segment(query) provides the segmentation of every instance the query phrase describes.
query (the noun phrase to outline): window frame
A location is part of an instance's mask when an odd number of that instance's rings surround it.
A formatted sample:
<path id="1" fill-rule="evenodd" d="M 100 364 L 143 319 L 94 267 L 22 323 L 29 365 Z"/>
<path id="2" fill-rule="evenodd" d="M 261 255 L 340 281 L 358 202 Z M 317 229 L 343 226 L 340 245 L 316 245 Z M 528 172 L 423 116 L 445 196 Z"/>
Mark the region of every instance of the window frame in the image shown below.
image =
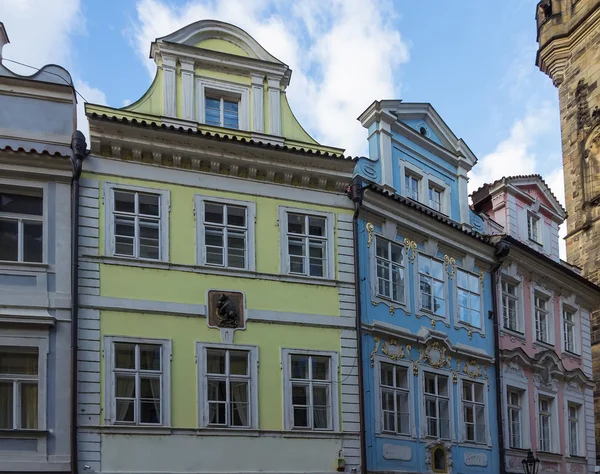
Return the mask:
<path id="1" fill-rule="evenodd" d="M 487 384 L 483 382 L 472 379 L 468 377 L 458 376 L 458 394 L 460 406 L 459 408 L 461 421 L 459 425 L 460 441 L 463 444 L 468 444 L 479 447 L 491 445 L 490 424 L 488 395 Z M 467 435 L 466 422 L 464 418 L 465 409 L 467 405 L 478 406 L 482 406 L 483 408 L 485 426 L 484 427 L 484 441 L 482 442 L 467 439 Z M 483 402 L 470 401 L 464 399 L 464 384 L 465 382 L 481 386 L 483 397 Z M 476 426 L 475 421 L 473 426 Z"/>
<path id="2" fill-rule="evenodd" d="M 248 345 L 218 343 L 196 342 L 197 380 L 198 398 L 197 402 L 198 416 L 197 422 L 199 427 L 205 429 L 234 431 L 238 430 L 245 431 L 259 428 L 258 386 L 258 376 L 259 350 L 258 346 Z M 249 413 L 250 421 L 249 426 L 235 426 L 213 425 L 209 424 L 209 403 L 207 395 L 207 374 L 206 359 L 205 354 L 207 349 L 223 350 L 244 351 L 248 352 L 249 384 Z"/>
<path id="3" fill-rule="evenodd" d="M 256 206 L 256 202 L 221 198 L 217 196 L 210 196 L 198 194 L 194 196 L 194 200 L 196 223 L 196 259 L 198 265 L 205 266 L 211 268 L 232 271 L 255 271 L 256 267 L 255 246 Z M 204 204 L 207 202 L 246 208 L 246 264 L 244 268 L 231 267 L 206 263 L 205 246 L 204 217 Z"/>
<path id="4" fill-rule="evenodd" d="M 502 329 L 516 333 L 523 337 L 524 333 L 523 303 L 524 299 L 522 281 L 515 279 L 504 274 L 502 274 L 500 278 L 498 292 L 499 300 L 498 304 L 501 309 L 502 307 Z M 504 305 L 504 300 L 506 292 L 504 290 L 504 284 L 506 283 L 515 287 L 515 295 L 509 295 L 509 298 L 514 299 L 516 303 L 516 318 L 517 328 L 515 329 L 508 327 L 505 322 Z"/>
<path id="5" fill-rule="evenodd" d="M 581 329 L 580 313 L 578 309 L 572 306 L 562 302 L 561 307 L 561 337 L 562 347 L 564 351 L 574 355 L 581 356 Z M 565 312 L 571 314 L 573 320 L 569 323 L 572 327 L 573 335 L 573 350 L 570 350 L 567 346 L 565 327 L 567 323 L 565 319 Z"/>
<path id="6" fill-rule="evenodd" d="M 484 284 L 479 275 L 473 271 L 469 271 L 463 268 L 456 267 L 453 279 L 453 287 L 455 299 L 454 304 L 455 324 L 463 326 L 473 331 L 485 334 L 484 296 Z M 478 282 L 478 289 L 480 322 L 479 326 L 467 322 L 460 319 L 460 307 L 458 300 L 458 293 L 459 289 L 468 292 L 470 296 L 473 292 L 469 289 L 459 288 L 458 283 L 458 272 L 462 272 L 469 276 L 475 277 Z M 471 310 L 470 303 L 470 297 L 469 300 L 469 310 Z"/>
<path id="7" fill-rule="evenodd" d="M 235 94 L 226 94 L 220 91 L 214 91 L 211 89 L 205 89 L 204 104 L 204 122 L 206 125 L 232 129 L 233 130 L 239 130 L 241 102 L 241 95 Z M 207 99 L 215 100 L 219 101 L 219 125 L 211 124 L 207 123 L 206 116 L 207 109 L 206 104 Z M 236 103 L 238 108 L 236 117 L 238 126 L 236 127 L 229 127 L 225 125 L 225 102 Z"/>
<path id="8" fill-rule="evenodd" d="M 407 295 L 409 290 L 409 286 L 408 275 L 410 272 L 408 265 L 405 245 L 400 241 L 392 239 L 388 239 L 379 234 L 376 234 L 371 257 L 373 261 L 374 272 L 373 273 L 373 279 L 374 295 L 378 298 L 393 302 L 400 306 L 405 307 L 408 303 Z M 377 256 L 377 241 L 379 240 L 383 241 L 387 244 L 390 257 L 391 257 L 391 246 L 395 245 L 400 248 L 400 250 L 402 257 L 402 264 L 395 263 L 391 259 L 385 259 Z M 377 272 L 379 258 L 385 261 L 390 272 L 390 277 L 387 281 L 390 285 L 390 296 L 383 295 L 379 291 L 379 278 Z M 403 284 L 402 301 L 397 300 L 393 298 L 392 284 L 392 280 L 390 267 L 399 267 L 402 269 L 404 282 Z"/>
<path id="9" fill-rule="evenodd" d="M 558 432 L 559 428 L 558 419 L 558 401 L 557 394 L 538 390 L 536 390 L 535 393 L 536 423 L 537 445 L 537 449 L 541 452 L 558 453 L 560 449 L 559 446 Z M 541 399 L 546 399 L 550 404 L 548 412 L 545 412 L 549 415 L 550 447 L 549 451 L 541 450 L 541 430 L 540 417 Z"/>
<path id="10" fill-rule="evenodd" d="M 583 448 L 585 443 L 584 430 L 583 405 L 582 401 L 576 402 L 570 399 L 565 400 L 566 409 L 565 411 L 566 445 L 568 456 L 579 456 L 577 457 L 585 456 L 585 450 Z M 575 420 L 577 424 L 576 428 L 576 449 L 572 451 L 571 428 L 571 423 L 573 419 L 569 410 L 573 407 L 577 410 Z"/>
<path id="11" fill-rule="evenodd" d="M 456 437 L 454 421 L 454 405 L 453 384 L 450 373 L 430 368 L 419 370 L 418 379 L 419 386 L 423 388 L 423 396 L 419 397 L 420 401 L 420 429 L 422 438 L 431 439 L 443 439 L 449 441 L 455 441 Z M 426 410 L 425 383 L 425 374 L 431 374 L 437 377 L 443 377 L 447 378 L 448 394 L 449 430 L 449 438 L 442 438 L 438 435 L 436 436 L 428 434 Z M 435 399 L 439 398 L 437 395 Z"/>
<path id="12" fill-rule="evenodd" d="M 339 391 L 338 387 L 339 381 L 339 356 L 337 352 L 333 351 L 326 351 L 303 349 L 281 348 L 281 357 L 283 392 L 284 424 L 284 429 L 288 431 L 317 433 L 322 432 L 327 433 L 340 432 L 340 411 Z M 292 386 L 291 371 L 291 355 L 309 356 L 326 357 L 330 357 L 330 370 L 331 378 L 330 382 L 331 416 L 331 429 L 316 429 L 308 427 L 293 427 L 293 420 Z"/>
<path id="13" fill-rule="evenodd" d="M 145 262 L 169 262 L 169 247 L 170 249 L 169 235 L 170 191 L 166 189 L 142 187 L 110 182 L 103 182 L 104 217 L 104 255 L 113 257 Z M 134 192 L 138 193 L 159 195 L 160 219 L 160 227 L 159 231 L 160 243 L 159 245 L 160 259 L 152 259 L 133 256 L 116 255 L 114 213 L 115 206 L 114 195 L 115 191 Z"/>
<path id="14" fill-rule="evenodd" d="M 448 321 L 449 315 L 449 282 L 448 273 L 444 261 L 437 257 L 418 250 L 415 262 L 413 264 L 415 267 L 415 285 L 414 285 L 416 294 L 415 307 L 417 314 L 426 314 L 428 317 L 443 321 Z M 444 310 L 444 315 L 439 315 L 431 310 L 422 307 L 422 298 L 420 280 L 421 282 L 420 263 L 420 258 L 427 258 L 436 261 L 442 265 Z M 441 281 L 430 275 L 425 275 L 437 281 Z"/>
<path id="15" fill-rule="evenodd" d="M 328 212 L 317 211 L 310 209 L 295 208 L 279 205 L 278 209 L 280 236 L 280 270 L 282 274 L 288 275 L 294 277 L 321 280 L 336 280 L 336 265 L 335 244 L 336 234 L 335 232 L 334 213 Z M 307 274 L 290 273 L 289 260 L 288 225 L 288 215 L 289 213 L 322 218 L 326 220 L 325 226 L 327 235 L 325 241 L 326 257 L 327 261 L 324 267 L 324 276 L 320 277 Z"/>
<path id="16" fill-rule="evenodd" d="M 146 429 L 149 427 L 160 427 L 167 428 L 171 426 L 171 375 L 172 341 L 168 339 L 143 338 L 120 336 L 103 336 L 103 343 L 104 371 L 104 423 L 111 426 L 120 426 L 135 429 Z M 130 423 L 116 422 L 116 402 L 114 394 L 115 386 L 114 370 L 113 366 L 115 358 L 114 351 L 114 346 L 119 343 L 132 344 L 140 344 L 161 345 L 161 350 L 162 375 L 161 382 L 161 424 L 135 423 Z"/>
<path id="17" fill-rule="evenodd" d="M 542 228 L 541 224 L 542 220 L 540 216 L 528 210 L 526 215 L 527 221 L 527 232 L 528 240 L 535 243 L 539 245 L 543 245 L 542 238 Z M 534 234 L 533 229 L 535 229 L 535 237 Z"/>
<path id="18" fill-rule="evenodd" d="M 525 391 L 511 386 L 508 386 L 505 391 L 506 400 L 507 422 L 508 439 L 507 441 L 509 449 L 524 449 L 524 429 L 523 422 L 525 410 L 523 404 Z M 511 410 L 516 409 L 518 409 L 519 419 L 519 446 L 512 445 L 512 427 L 513 423 L 511 420 Z M 510 397 L 511 393 L 516 395 L 518 398 L 518 405 L 511 404 Z"/>
<path id="19" fill-rule="evenodd" d="M 42 262 L 29 262 L 21 260 L 12 261 L 10 260 L 0 260 L 0 264 L 5 265 L 25 266 L 30 265 L 47 265 L 49 253 L 49 237 L 48 233 L 49 229 L 49 196 L 48 183 L 36 181 L 29 181 L 17 179 L 5 178 L 0 178 L 0 189 L 7 192 L 16 194 L 42 196 L 42 214 L 41 218 L 42 226 Z"/>
<path id="20" fill-rule="evenodd" d="M 410 171 L 405 171 L 404 176 L 404 181 L 403 185 L 406 197 L 413 200 L 413 201 L 420 202 L 423 194 L 423 187 L 422 183 L 423 179 L 422 176 L 416 174 Z M 411 185 L 410 190 L 407 184 L 407 180 L 410 180 Z M 413 188 L 412 184 L 416 184 L 416 189 Z M 416 199 L 414 195 L 416 191 Z"/>
<path id="21" fill-rule="evenodd" d="M 376 433 L 378 437 L 403 438 L 409 439 L 416 438 L 416 432 L 414 408 L 414 383 L 413 364 L 408 362 L 398 361 L 383 357 L 379 355 L 375 355 L 374 360 L 374 385 L 378 394 L 374 397 L 376 414 L 375 419 L 375 423 Z M 403 368 L 407 370 L 408 382 L 409 418 L 409 433 L 396 433 L 388 432 L 383 430 L 384 425 L 383 420 L 383 405 L 381 397 L 381 364 L 383 363 Z"/>
<path id="22" fill-rule="evenodd" d="M 205 100 L 207 96 L 211 97 L 220 96 L 232 98 L 239 97 L 238 116 L 238 128 L 228 130 L 250 131 L 250 87 L 224 81 L 218 81 L 197 75 L 195 84 L 196 108 L 196 119 L 198 123 L 209 126 L 215 126 L 206 124 L 205 105 Z"/>
<path id="23" fill-rule="evenodd" d="M 38 373 L 37 377 L 38 391 L 38 417 L 36 429 L 29 429 L 17 428 L 9 431 L 15 434 L 43 432 L 47 430 L 47 421 L 48 375 L 47 371 L 49 348 L 49 334 L 47 330 L 29 330 L 25 331 L 17 330 L 12 331 L 9 329 L 6 334 L 0 335 L 0 352 L 5 348 L 22 348 L 26 350 L 36 349 L 38 354 Z M 45 452 L 45 438 L 42 447 Z M 40 452 L 40 446 L 38 441 L 38 452 Z M 13 418 L 13 428 L 15 422 Z"/>
<path id="24" fill-rule="evenodd" d="M 543 290 L 535 284 L 531 284 L 531 302 L 532 332 L 533 330 L 532 338 L 535 343 L 553 347 L 555 343 L 554 336 L 554 306 L 553 295 Z M 538 315 L 537 317 L 538 307 L 536 304 L 536 297 L 546 301 L 546 306 L 544 310 L 546 316 L 547 338 L 547 342 L 538 338 Z"/>

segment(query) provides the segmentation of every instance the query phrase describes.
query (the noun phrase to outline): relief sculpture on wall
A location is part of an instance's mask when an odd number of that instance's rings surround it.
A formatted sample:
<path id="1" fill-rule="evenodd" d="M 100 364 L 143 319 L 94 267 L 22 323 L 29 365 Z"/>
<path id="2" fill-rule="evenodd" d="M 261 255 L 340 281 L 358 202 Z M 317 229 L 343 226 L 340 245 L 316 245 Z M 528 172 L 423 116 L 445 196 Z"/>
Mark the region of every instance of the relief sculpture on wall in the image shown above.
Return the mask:
<path id="1" fill-rule="evenodd" d="M 235 330 L 245 329 L 245 312 L 244 295 L 240 292 L 236 292 L 216 290 L 209 290 L 207 297 L 207 325 L 212 328 L 216 328 L 220 329 L 222 337 L 222 342 L 233 342 L 233 334 Z"/>

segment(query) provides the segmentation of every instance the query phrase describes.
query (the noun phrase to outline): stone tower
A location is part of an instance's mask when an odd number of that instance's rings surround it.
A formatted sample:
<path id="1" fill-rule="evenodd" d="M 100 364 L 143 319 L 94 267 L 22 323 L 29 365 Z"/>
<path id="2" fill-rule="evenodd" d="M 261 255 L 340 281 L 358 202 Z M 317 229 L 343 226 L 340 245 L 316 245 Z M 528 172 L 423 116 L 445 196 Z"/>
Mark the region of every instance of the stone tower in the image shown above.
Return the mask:
<path id="1" fill-rule="evenodd" d="M 566 246 L 568 262 L 581 268 L 583 276 L 600 286 L 600 0 L 543 0 L 538 3 L 536 13 L 538 50 L 536 61 L 539 68 L 551 78 L 559 93 L 566 207 L 568 213 Z M 591 339 L 593 358 L 593 371 L 597 385 L 595 399 L 597 456 L 600 455 L 600 373 L 600 308 L 593 313 Z M 596 464 L 600 464 L 599 456 Z"/>

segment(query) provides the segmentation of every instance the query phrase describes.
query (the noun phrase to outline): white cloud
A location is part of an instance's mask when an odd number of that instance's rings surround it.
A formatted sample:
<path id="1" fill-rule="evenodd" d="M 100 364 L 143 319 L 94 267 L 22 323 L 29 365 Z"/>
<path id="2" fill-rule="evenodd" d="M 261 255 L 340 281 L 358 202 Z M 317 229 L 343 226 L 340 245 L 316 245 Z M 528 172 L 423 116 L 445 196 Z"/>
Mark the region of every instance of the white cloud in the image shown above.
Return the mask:
<path id="1" fill-rule="evenodd" d="M 408 47 L 391 23 L 394 18 L 393 2 L 362 2 L 357 0 L 309 1 L 296 3 L 292 8 L 275 0 L 246 0 L 190 1 L 181 7 L 175 7 L 157 0 L 140 0 L 137 5 L 137 18 L 132 25 L 130 36 L 133 45 L 153 77 L 156 65 L 147 57 L 151 42 L 188 24 L 203 19 L 216 19 L 229 22 L 243 28 L 273 55 L 290 66 L 293 72 L 288 98 L 299 121 L 320 142 L 327 145 L 345 147 L 350 155 L 366 153 L 366 132 L 355 118 L 375 99 L 400 97 L 400 85 L 396 78 L 400 65 L 408 61 Z"/>
<path id="2" fill-rule="evenodd" d="M 125 107 L 131 104 L 133 102 L 129 99 L 124 99 L 122 103 L 122 106 Z"/>
<path id="3" fill-rule="evenodd" d="M 536 148 L 539 144 L 540 139 L 553 130 L 558 118 L 552 119 L 559 113 L 548 103 L 543 103 L 539 108 L 531 109 L 521 118 L 516 119 L 512 126 L 508 137 L 502 140 L 492 152 L 479 159 L 478 163 L 470 174 L 469 187 L 469 192 L 473 192 L 482 185 L 499 179 L 504 176 L 538 173 L 540 166 L 546 162 L 548 157 L 543 161 L 539 161 L 536 152 Z"/>
<path id="4" fill-rule="evenodd" d="M 88 101 L 103 104 L 107 102 L 105 94 L 79 78 L 83 72 L 76 69 L 71 53 L 74 39 L 78 34 L 85 33 L 85 20 L 80 9 L 80 0 L 56 0 L 52 1 L 26 0 L 0 0 L 0 19 L 4 24 L 11 42 L 3 48 L 3 61 L 10 59 L 37 68 L 53 63 L 66 68 L 71 74 L 76 88 Z M 77 116 L 79 129 L 85 134 L 89 144 L 89 127 L 84 111 L 82 98 L 78 96 Z M 34 69 L 7 61 L 3 64 L 13 71 L 25 75 L 35 74 Z"/>

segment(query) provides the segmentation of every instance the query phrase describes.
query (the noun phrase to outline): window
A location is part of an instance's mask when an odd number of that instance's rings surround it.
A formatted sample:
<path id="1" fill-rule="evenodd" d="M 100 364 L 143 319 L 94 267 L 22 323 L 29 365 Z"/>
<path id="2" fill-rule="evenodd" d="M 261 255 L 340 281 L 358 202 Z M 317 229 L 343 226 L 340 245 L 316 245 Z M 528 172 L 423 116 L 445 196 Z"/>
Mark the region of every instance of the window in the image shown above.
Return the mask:
<path id="1" fill-rule="evenodd" d="M 404 262 L 403 261 L 403 247 L 397 244 L 376 236 L 376 253 L 377 285 L 377 295 L 384 297 L 389 298 L 397 302 L 404 303 L 405 297 Z"/>
<path id="2" fill-rule="evenodd" d="M 205 344 L 199 343 L 197 349 L 199 373 L 199 425 L 205 427 L 236 428 L 258 428 L 257 376 L 258 350 L 256 346 L 249 346 L 218 344 Z"/>
<path id="3" fill-rule="evenodd" d="M 542 342 L 549 343 L 549 316 L 547 307 L 549 302 L 549 300 L 535 293 L 534 299 L 535 311 L 536 339 Z"/>
<path id="4" fill-rule="evenodd" d="M 208 424 L 229 427 L 250 427 L 250 380 L 249 351 L 244 351 L 217 349 L 206 349 L 206 369 L 207 391 L 206 398 L 208 402 Z"/>
<path id="5" fill-rule="evenodd" d="M 478 276 L 459 269 L 457 271 L 457 284 L 458 302 L 459 320 L 464 323 L 477 327 L 481 327 L 481 311 L 480 282 Z"/>
<path id="6" fill-rule="evenodd" d="M 539 218 L 531 213 L 528 213 L 527 218 L 528 238 L 536 243 L 540 243 L 539 234 Z"/>
<path id="7" fill-rule="evenodd" d="M 398 434 L 410 434 L 409 397 L 409 378 L 408 369 L 402 366 L 381 362 L 380 365 L 380 392 L 382 424 L 382 432 Z"/>
<path id="8" fill-rule="evenodd" d="M 432 450 L 432 471 L 435 473 L 447 473 L 447 453 L 444 447 L 438 446 Z"/>
<path id="9" fill-rule="evenodd" d="M 465 440 L 479 444 L 486 444 L 486 423 L 484 393 L 484 384 L 463 380 L 462 387 L 462 395 L 463 415 Z"/>
<path id="10" fill-rule="evenodd" d="M 3 347 L 0 351 L 0 429 L 15 430 L 34 430 L 38 428 L 38 350 L 9 347 Z"/>
<path id="11" fill-rule="evenodd" d="M 519 323 L 517 310 L 518 306 L 517 285 L 511 283 L 503 279 L 502 282 L 502 305 L 504 328 L 519 332 Z"/>
<path id="12" fill-rule="evenodd" d="M 282 271 L 292 274 L 323 278 L 334 277 L 333 255 L 333 216 L 329 214 L 323 214 L 315 213 L 307 214 L 300 211 L 292 211 L 280 206 L 280 222 L 282 249 Z"/>
<path id="13" fill-rule="evenodd" d="M 577 352 L 576 341 L 576 328 L 575 315 L 573 312 L 563 308 L 563 326 L 564 348 L 567 352 L 575 353 Z"/>
<path id="14" fill-rule="evenodd" d="M 105 236 L 105 252 L 110 255 L 142 259 L 168 261 L 168 235 L 169 191 L 137 187 L 122 186 L 111 183 L 104 183 L 104 193 L 106 205 L 105 220 L 106 227 Z"/>
<path id="15" fill-rule="evenodd" d="M 228 97 L 219 97 L 205 96 L 205 122 L 207 125 L 211 125 L 235 129 L 239 129 L 239 99 Z"/>
<path id="16" fill-rule="evenodd" d="M 539 451 L 550 452 L 552 447 L 551 436 L 551 428 L 552 416 L 551 411 L 553 399 L 543 397 L 539 397 L 538 419 L 539 427 Z"/>
<path id="17" fill-rule="evenodd" d="M 443 439 L 450 439 L 449 394 L 448 381 L 448 377 L 426 372 L 424 375 L 424 381 L 426 428 L 427 436 Z"/>
<path id="18" fill-rule="evenodd" d="M 286 429 L 323 430 L 337 430 L 337 354 L 308 351 L 297 352 L 283 349 L 282 354 L 284 361 L 284 392 L 286 412 Z"/>
<path id="19" fill-rule="evenodd" d="M 43 262 L 43 200 L 41 196 L 21 194 L 6 192 L 0 192 L 0 260 L 18 262 Z"/>
<path id="20" fill-rule="evenodd" d="M 419 199 L 419 191 L 420 179 L 412 175 L 407 173 L 405 176 L 405 183 L 406 193 L 407 197 L 411 198 L 416 201 L 420 200 Z"/>
<path id="21" fill-rule="evenodd" d="M 247 211 L 246 207 L 209 202 L 204 202 L 203 216 L 204 236 L 204 252 L 206 264 L 234 268 L 247 268 L 247 234 L 248 226 Z"/>
<path id="22" fill-rule="evenodd" d="M 509 447 L 518 449 L 522 448 L 522 414 L 521 397 L 522 393 L 514 390 L 508 390 L 507 395 L 508 421 Z"/>
<path id="23" fill-rule="evenodd" d="M 439 212 L 441 212 L 441 200 L 442 192 L 438 188 L 431 185 L 429 185 L 429 207 L 430 207 Z"/>
<path id="24" fill-rule="evenodd" d="M 428 311 L 436 315 L 443 317 L 445 316 L 444 283 L 444 270 L 443 263 L 427 256 L 419 255 L 419 273 L 420 283 L 421 309 Z"/>
<path id="25" fill-rule="evenodd" d="M 580 405 L 569 403 L 568 406 L 568 427 L 569 455 L 574 456 L 579 455 L 579 419 Z"/>

